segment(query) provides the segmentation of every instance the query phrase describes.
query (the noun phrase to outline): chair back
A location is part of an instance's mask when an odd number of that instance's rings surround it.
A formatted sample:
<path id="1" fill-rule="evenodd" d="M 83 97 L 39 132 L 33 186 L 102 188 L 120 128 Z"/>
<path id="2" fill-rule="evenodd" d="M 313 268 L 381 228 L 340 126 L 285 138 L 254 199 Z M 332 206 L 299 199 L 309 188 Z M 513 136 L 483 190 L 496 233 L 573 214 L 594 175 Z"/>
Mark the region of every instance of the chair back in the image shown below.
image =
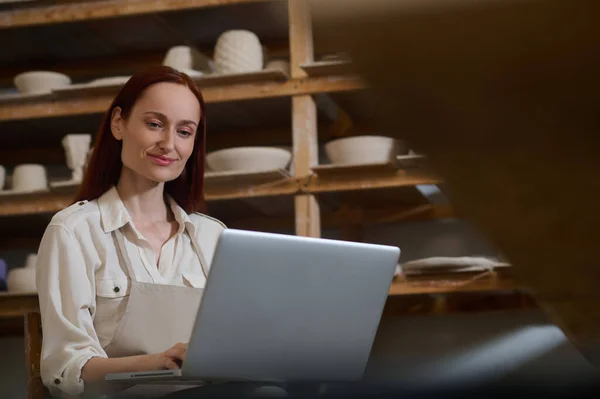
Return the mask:
<path id="1" fill-rule="evenodd" d="M 49 392 L 42 382 L 40 370 L 40 365 L 42 341 L 41 313 L 37 312 L 29 312 L 25 314 L 24 325 L 25 350 L 26 370 L 26 383 L 27 399 L 42 399 L 50 396 Z"/>

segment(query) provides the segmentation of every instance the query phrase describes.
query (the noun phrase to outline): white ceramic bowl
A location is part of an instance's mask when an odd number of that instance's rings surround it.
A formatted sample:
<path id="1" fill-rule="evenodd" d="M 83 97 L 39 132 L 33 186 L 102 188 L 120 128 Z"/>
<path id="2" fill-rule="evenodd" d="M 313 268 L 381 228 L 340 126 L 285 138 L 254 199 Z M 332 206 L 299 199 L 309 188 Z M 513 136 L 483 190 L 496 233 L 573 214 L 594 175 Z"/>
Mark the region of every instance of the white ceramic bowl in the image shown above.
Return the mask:
<path id="1" fill-rule="evenodd" d="M 163 60 L 163 65 L 171 67 L 175 69 L 183 69 L 188 68 L 188 69 L 193 67 L 193 58 L 192 54 L 193 50 L 190 46 L 174 46 L 169 49 L 166 54 Z"/>
<path id="2" fill-rule="evenodd" d="M 12 178 L 13 190 L 19 192 L 29 192 L 42 191 L 47 189 L 47 176 L 45 166 L 38 164 L 20 164 L 14 168 Z"/>
<path id="3" fill-rule="evenodd" d="M 243 171 L 247 172 L 262 171 L 277 169 L 283 169 L 287 167 L 291 160 L 292 156 L 290 152 L 286 150 L 274 147 L 238 147 L 215 151 L 207 154 L 206 161 L 209 168 L 213 171 Z"/>
<path id="4" fill-rule="evenodd" d="M 339 139 L 330 142 L 325 145 L 325 151 L 331 163 L 336 164 L 360 164 L 383 163 L 392 161 L 399 155 L 408 153 L 408 148 L 404 142 L 389 137 L 377 136 L 357 136 Z"/>
<path id="5" fill-rule="evenodd" d="M 37 292 L 36 287 L 36 268 L 29 268 L 21 267 L 19 268 L 13 268 L 8 271 L 7 280 L 6 282 L 8 291 L 12 293 L 33 293 Z"/>
<path id="6" fill-rule="evenodd" d="M 283 72 L 287 75 L 290 75 L 290 64 L 288 61 L 284 60 L 273 60 L 269 62 L 265 65 L 265 70 L 278 70 Z"/>
<path id="7" fill-rule="evenodd" d="M 49 93 L 55 89 L 67 87 L 71 84 L 71 80 L 69 76 L 57 72 L 47 71 L 32 71 L 28 72 L 25 72 L 18 75 L 14 78 L 14 83 L 18 91 L 23 94 L 42 94 Z"/>
<path id="8" fill-rule="evenodd" d="M 36 285 L 36 274 L 37 254 L 33 253 L 28 255 L 24 267 L 14 268 L 8 271 L 7 280 L 6 282 L 8 291 L 12 293 L 33 293 L 37 292 Z"/>
<path id="9" fill-rule="evenodd" d="M 221 34 L 217 40 L 214 52 L 214 63 L 215 71 L 220 74 L 233 74 L 259 71 L 263 69 L 264 61 L 263 48 L 257 35 L 250 31 L 244 30 L 230 30 Z"/>

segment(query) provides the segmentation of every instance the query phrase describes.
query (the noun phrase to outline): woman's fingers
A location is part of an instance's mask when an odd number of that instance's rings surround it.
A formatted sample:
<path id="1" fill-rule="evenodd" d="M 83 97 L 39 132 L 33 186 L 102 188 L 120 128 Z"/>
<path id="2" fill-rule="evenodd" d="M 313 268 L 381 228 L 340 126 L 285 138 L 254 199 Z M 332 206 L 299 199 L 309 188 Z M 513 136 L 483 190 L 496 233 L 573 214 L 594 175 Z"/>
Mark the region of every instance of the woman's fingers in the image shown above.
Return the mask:
<path id="1" fill-rule="evenodd" d="M 173 347 L 166 352 L 164 353 L 168 356 L 172 358 L 178 359 L 182 361 L 185 360 L 186 350 L 186 348 L 184 348 L 178 347 L 180 348 Z"/>
<path id="2" fill-rule="evenodd" d="M 178 364 L 172 359 L 168 357 L 165 357 L 164 366 L 167 369 L 171 370 L 180 368 Z"/>

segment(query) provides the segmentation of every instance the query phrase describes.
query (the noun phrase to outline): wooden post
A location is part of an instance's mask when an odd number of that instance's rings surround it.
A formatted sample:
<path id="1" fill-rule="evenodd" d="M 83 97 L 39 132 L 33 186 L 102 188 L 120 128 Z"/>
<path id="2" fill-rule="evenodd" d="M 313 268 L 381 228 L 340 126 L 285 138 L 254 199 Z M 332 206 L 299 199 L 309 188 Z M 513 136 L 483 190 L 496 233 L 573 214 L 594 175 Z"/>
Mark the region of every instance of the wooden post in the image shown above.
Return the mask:
<path id="1" fill-rule="evenodd" d="M 317 114 L 315 100 L 309 95 L 292 96 L 292 124 L 294 164 L 294 171 L 296 178 L 310 175 L 312 166 L 318 164 L 318 149 Z M 300 65 L 314 60 L 312 29 L 307 1 L 303 0 L 288 0 L 289 18 L 290 54 L 291 75 L 293 79 L 306 78 L 306 73 L 301 69 Z M 296 234 L 301 236 L 320 237 L 321 233 L 319 204 L 313 195 L 297 195 L 295 199 L 295 214 Z"/>

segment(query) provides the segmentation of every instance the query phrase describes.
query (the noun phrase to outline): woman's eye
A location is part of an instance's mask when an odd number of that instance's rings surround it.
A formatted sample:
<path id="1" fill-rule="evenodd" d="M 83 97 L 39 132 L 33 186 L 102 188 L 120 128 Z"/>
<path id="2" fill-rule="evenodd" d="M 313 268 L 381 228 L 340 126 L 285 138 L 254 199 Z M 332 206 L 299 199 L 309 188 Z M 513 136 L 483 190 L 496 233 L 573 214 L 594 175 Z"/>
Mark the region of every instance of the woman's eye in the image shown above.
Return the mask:
<path id="1" fill-rule="evenodd" d="M 189 131 L 185 130 L 180 130 L 179 133 L 184 136 L 190 136 L 193 134 Z"/>
<path id="2" fill-rule="evenodd" d="M 152 129 L 156 129 L 160 128 L 160 124 L 155 122 L 148 122 L 147 125 Z"/>

